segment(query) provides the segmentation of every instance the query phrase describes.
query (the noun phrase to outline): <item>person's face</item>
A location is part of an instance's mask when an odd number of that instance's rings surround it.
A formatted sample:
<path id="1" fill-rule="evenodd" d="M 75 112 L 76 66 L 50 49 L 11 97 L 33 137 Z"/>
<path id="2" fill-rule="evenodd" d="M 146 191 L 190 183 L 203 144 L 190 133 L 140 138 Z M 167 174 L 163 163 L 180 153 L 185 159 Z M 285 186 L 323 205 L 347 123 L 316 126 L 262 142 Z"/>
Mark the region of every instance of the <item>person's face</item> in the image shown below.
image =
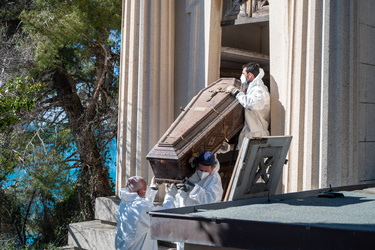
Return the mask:
<path id="1" fill-rule="evenodd" d="M 247 83 L 249 83 L 254 79 L 254 75 L 250 72 L 247 72 L 245 67 L 244 69 L 243 67 L 242 74 L 246 77 Z"/>
<path id="2" fill-rule="evenodd" d="M 203 172 L 206 172 L 211 173 L 213 169 L 213 167 L 211 166 L 207 166 L 200 164 L 199 163 L 197 169 Z"/>

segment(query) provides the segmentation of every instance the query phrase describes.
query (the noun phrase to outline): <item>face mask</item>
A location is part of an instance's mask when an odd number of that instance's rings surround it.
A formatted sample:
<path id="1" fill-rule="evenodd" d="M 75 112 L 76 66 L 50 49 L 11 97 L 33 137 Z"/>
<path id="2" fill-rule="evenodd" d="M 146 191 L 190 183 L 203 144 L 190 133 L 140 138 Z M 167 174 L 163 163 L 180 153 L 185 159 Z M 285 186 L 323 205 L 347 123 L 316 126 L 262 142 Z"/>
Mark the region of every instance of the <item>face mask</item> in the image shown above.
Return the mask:
<path id="1" fill-rule="evenodd" d="M 247 82 L 245 75 L 242 74 L 240 78 L 242 84 L 246 84 Z"/>
<path id="2" fill-rule="evenodd" d="M 208 176 L 210 174 L 208 172 L 204 172 L 199 170 L 197 170 L 197 174 L 201 180 L 202 180 Z"/>

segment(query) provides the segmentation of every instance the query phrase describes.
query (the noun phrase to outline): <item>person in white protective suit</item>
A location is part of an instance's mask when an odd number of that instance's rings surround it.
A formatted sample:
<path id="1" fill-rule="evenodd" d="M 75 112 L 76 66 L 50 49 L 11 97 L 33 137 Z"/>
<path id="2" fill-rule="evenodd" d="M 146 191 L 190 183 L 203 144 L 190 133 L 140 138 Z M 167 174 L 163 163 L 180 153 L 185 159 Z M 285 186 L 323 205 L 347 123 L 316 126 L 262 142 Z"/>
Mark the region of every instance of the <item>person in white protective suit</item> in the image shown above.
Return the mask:
<path id="1" fill-rule="evenodd" d="M 119 195 L 121 199 L 118 212 L 117 227 L 115 238 L 115 246 L 117 250 L 134 249 L 148 249 L 146 250 L 158 249 L 157 241 L 152 239 L 151 240 L 150 227 L 150 217 L 148 212 L 157 208 L 152 204 L 157 191 L 157 187 L 152 188 L 148 187 L 146 182 L 142 177 L 134 176 L 129 178 L 126 184 L 126 188 L 122 188 Z"/>
<path id="2" fill-rule="evenodd" d="M 268 130 L 270 119 L 270 95 L 267 86 L 265 86 L 262 79 L 264 75 L 264 70 L 256 63 L 249 63 L 242 66 L 241 82 L 244 87 L 242 91 L 233 86 L 229 86 L 226 91 L 231 93 L 245 109 L 245 121 L 244 126 L 239 136 L 238 143 L 238 148 L 240 148 L 245 137 L 269 136 L 269 130 Z"/>
<path id="3" fill-rule="evenodd" d="M 221 201 L 223 192 L 221 178 L 219 174 L 220 164 L 212 152 L 202 152 L 195 161 L 196 166 L 196 170 L 192 176 L 185 179 L 185 182 L 180 184 L 174 185 L 174 184 L 167 186 L 166 195 L 163 204 L 163 208 L 177 208 L 187 206 L 217 202 Z M 177 246 L 177 250 L 184 250 L 184 242 L 176 242 Z"/>
<path id="4" fill-rule="evenodd" d="M 217 202 L 221 201 L 223 192 L 221 180 L 219 173 L 220 165 L 218 160 L 217 160 L 212 152 L 202 152 L 196 160 L 196 170 L 192 176 L 188 178 L 186 178 L 184 183 L 175 185 L 173 184 L 167 187 L 166 195 L 163 204 L 163 208 L 175 208 L 193 205 L 211 203 Z"/>

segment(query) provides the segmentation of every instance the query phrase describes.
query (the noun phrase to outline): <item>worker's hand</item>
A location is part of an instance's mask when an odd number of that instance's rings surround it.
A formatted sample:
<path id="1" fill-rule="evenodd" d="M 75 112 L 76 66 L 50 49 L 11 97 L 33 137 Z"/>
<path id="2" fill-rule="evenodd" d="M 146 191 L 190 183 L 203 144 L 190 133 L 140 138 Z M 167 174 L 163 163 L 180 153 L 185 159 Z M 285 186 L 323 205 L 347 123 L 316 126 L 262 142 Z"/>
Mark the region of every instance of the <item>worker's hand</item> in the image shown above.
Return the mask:
<path id="1" fill-rule="evenodd" d="M 226 90 L 227 93 L 231 93 L 234 97 L 239 91 L 235 86 L 232 85 L 230 86 L 228 86 Z"/>
<path id="2" fill-rule="evenodd" d="M 193 187 L 196 185 L 190 181 L 188 177 L 185 177 L 185 182 L 183 182 Z"/>
<path id="3" fill-rule="evenodd" d="M 166 183 L 166 194 L 168 194 L 168 195 L 173 197 L 175 196 L 177 192 L 177 188 L 175 184 L 171 183 Z"/>
<path id="4" fill-rule="evenodd" d="M 181 191 L 187 192 L 191 191 L 194 187 L 195 186 L 192 186 L 186 183 L 182 183 L 184 184 L 177 184 L 177 188 L 183 190 Z"/>
<path id="5" fill-rule="evenodd" d="M 150 188 L 156 190 L 158 190 L 158 188 L 161 183 L 157 183 L 155 180 L 155 175 L 153 178 L 152 176 Z"/>
<path id="6" fill-rule="evenodd" d="M 177 184 L 177 188 L 180 189 L 185 192 L 189 192 L 190 191 L 194 188 L 195 184 L 189 181 L 188 178 L 186 178 L 184 183 L 180 184 Z"/>

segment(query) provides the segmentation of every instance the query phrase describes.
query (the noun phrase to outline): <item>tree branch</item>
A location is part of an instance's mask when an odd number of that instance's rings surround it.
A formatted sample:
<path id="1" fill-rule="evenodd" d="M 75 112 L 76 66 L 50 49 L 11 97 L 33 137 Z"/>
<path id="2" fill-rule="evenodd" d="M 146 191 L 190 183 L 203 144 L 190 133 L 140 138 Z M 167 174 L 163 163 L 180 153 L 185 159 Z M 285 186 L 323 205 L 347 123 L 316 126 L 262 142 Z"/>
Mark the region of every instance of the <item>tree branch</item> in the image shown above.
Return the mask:
<path id="1" fill-rule="evenodd" d="M 97 101 L 99 97 L 99 93 L 102 85 L 104 81 L 105 74 L 107 73 L 108 61 L 108 52 L 101 43 L 94 41 L 91 39 L 86 35 L 82 33 L 82 36 L 92 43 L 98 46 L 103 50 L 104 56 L 104 66 L 100 76 L 98 80 L 96 88 L 91 102 L 88 106 L 88 110 L 87 115 L 88 120 L 91 120 L 94 115 L 94 110 L 97 104 Z"/>

